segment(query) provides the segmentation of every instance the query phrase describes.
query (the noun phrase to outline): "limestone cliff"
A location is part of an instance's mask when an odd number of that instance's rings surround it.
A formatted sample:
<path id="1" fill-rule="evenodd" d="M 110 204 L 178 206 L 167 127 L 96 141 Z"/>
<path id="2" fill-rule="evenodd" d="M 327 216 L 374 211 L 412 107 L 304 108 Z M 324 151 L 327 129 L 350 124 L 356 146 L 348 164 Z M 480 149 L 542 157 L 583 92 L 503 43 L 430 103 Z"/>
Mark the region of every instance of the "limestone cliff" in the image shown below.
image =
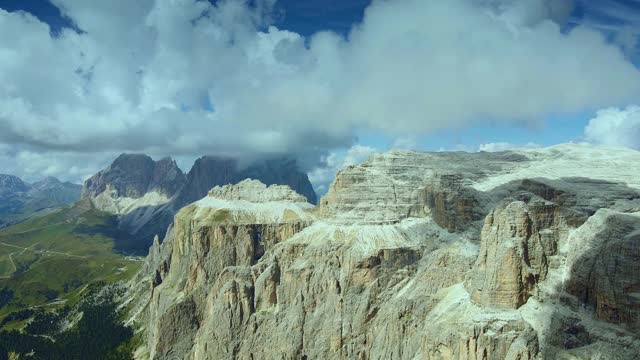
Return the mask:
<path id="1" fill-rule="evenodd" d="M 580 167 L 580 177 L 566 176 L 567 163 L 557 148 L 488 154 L 391 152 L 374 156 L 364 163 L 341 171 L 317 209 L 287 187 L 269 186 L 253 181 L 215 188 L 204 198 L 182 209 L 176 216 L 163 244 L 154 243 L 143 269 L 132 282 L 122 304 L 129 308 L 129 323 L 141 331 L 145 340 L 136 353 L 139 359 L 545 359 L 634 358 L 640 351 L 638 253 L 640 249 L 640 186 L 627 172 L 640 164 L 640 152 L 622 152 L 626 171 L 617 167 L 606 180 L 597 159 L 616 158 L 615 150 L 563 145 L 574 167 Z M 529 176 L 529 169 L 547 165 L 539 176 Z"/>

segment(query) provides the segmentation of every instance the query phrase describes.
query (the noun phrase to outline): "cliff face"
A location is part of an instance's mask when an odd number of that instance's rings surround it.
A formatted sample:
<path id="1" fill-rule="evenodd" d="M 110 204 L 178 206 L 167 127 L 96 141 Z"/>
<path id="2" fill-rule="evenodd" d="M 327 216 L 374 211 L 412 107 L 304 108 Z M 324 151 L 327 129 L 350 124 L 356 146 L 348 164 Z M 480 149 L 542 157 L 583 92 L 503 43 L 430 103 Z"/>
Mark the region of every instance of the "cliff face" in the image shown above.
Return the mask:
<path id="1" fill-rule="evenodd" d="M 602 209 L 589 219 L 582 230 L 579 244 L 575 243 L 575 248 L 568 258 L 568 262 L 572 264 L 570 279 L 565 285 L 565 290 L 584 303 L 594 308 L 598 319 L 609 322 L 629 325 L 640 331 L 640 213 L 628 214 Z"/>
<path id="2" fill-rule="evenodd" d="M 131 213 L 137 209 L 157 206 L 166 204 L 177 191 L 181 189 L 185 182 L 185 177 L 174 160 L 167 158 L 157 161 L 152 160 L 149 156 L 137 154 L 122 154 L 108 167 L 85 181 L 82 192 L 82 198 L 89 198 L 98 209 L 117 215 L 125 215 Z"/>
<path id="3" fill-rule="evenodd" d="M 155 192 L 169 198 L 183 185 L 185 178 L 175 161 L 169 158 L 165 158 L 156 162 L 148 156 L 140 154 L 122 154 L 106 169 L 101 171 L 85 181 L 82 194 L 83 198 L 94 198 L 107 191 L 112 192 L 114 197 L 138 199 L 150 192 Z"/>
<path id="4" fill-rule="evenodd" d="M 142 331 L 146 340 L 137 353 L 138 358 L 167 359 L 318 359 L 473 359 L 632 358 L 640 351 L 638 295 L 640 284 L 638 264 L 640 215 L 640 185 L 625 180 L 626 172 L 617 168 L 608 182 L 603 181 L 599 162 L 593 162 L 592 149 L 568 146 L 572 160 L 579 163 L 581 178 L 565 177 L 566 164 L 558 160 L 556 149 L 488 154 L 389 152 L 341 172 L 317 209 L 305 203 L 301 197 L 286 187 L 269 187 L 250 181 L 211 190 L 208 196 L 178 212 L 163 244 L 155 243 L 146 262 L 124 299 L 132 323 Z M 531 178 L 527 170 L 547 161 L 544 177 Z M 640 166 L 640 153 L 621 153 L 632 163 Z"/>
<path id="5" fill-rule="evenodd" d="M 567 230 L 565 222 L 554 210 L 554 206 L 528 206 L 521 201 L 511 203 L 504 208 L 495 209 L 487 217 L 481 232 L 481 242 L 480 253 L 466 284 L 473 300 L 485 306 L 516 309 L 525 304 L 538 290 L 537 285 L 546 279 L 549 268 L 549 258 L 555 255 L 559 236 L 566 236 Z"/>

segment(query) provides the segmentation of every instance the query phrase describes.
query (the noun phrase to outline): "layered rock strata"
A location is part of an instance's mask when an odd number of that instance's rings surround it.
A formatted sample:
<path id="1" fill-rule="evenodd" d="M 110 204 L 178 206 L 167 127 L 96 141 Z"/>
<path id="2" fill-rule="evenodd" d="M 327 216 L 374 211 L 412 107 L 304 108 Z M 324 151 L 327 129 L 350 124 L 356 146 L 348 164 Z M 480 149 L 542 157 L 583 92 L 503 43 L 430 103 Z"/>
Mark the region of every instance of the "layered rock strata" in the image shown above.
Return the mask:
<path id="1" fill-rule="evenodd" d="M 392 152 L 376 155 L 363 163 L 341 171 L 317 209 L 300 201 L 304 199 L 286 187 L 267 187 L 252 180 L 212 190 L 209 195 L 178 212 L 163 244 L 154 244 L 143 270 L 136 276 L 122 305 L 129 307 L 130 323 L 141 331 L 145 340 L 137 352 L 137 358 L 174 359 L 550 359 L 632 358 L 640 352 L 638 321 L 638 262 L 640 215 L 640 188 L 623 169 L 616 168 L 609 179 L 603 178 L 600 159 L 616 159 L 613 150 L 564 144 L 569 161 L 554 148 L 489 154 Z M 627 173 L 633 164 L 640 166 L 640 153 L 621 151 Z M 541 161 L 548 165 L 541 177 L 529 176 L 529 169 L 540 168 Z M 580 168 L 580 177 L 566 176 L 567 163 Z"/>

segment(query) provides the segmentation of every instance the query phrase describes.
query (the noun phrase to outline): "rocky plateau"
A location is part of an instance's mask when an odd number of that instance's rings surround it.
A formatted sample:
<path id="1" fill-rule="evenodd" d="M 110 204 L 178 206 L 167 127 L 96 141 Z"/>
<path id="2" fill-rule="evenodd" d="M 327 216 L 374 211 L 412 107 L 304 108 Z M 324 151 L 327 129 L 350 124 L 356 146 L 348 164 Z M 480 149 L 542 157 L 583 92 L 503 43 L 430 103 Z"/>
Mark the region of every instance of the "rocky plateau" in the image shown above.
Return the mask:
<path id="1" fill-rule="evenodd" d="M 341 170 L 317 207 L 288 186 L 266 185 L 254 179 L 212 189 L 177 212 L 161 244 L 157 236 L 142 269 L 131 282 L 120 306 L 128 312 L 128 322 L 142 339 L 135 357 L 142 359 L 636 359 L 640 350 L 640 152 L 572 144 L 544 148 L 493 153 L 436 152 L 424 153 L 397 150 L 371 156 L 366 162 Z"/>

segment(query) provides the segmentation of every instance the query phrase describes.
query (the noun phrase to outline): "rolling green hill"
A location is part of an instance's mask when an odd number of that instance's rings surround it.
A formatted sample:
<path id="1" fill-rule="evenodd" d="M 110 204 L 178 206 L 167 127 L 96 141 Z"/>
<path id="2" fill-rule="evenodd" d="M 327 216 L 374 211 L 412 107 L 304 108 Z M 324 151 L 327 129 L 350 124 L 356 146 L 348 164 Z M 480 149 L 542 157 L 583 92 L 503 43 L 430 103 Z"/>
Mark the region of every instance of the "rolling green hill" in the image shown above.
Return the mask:
<path id="1" fill-rule="evenodd" d="M 88 284 L 99 282 L 113 282 L 131 277 L 141 264 L 140 258 L 125 255 L 135 249 L 128 245 L 127 238 L 118 233 L 113 216 L 94 209 L 88 201 L 81 201 L 72 206 L 56 210 L 43 216 L 0 230 L 0 322 L 8 315 L 22 310 L 38 308 L 46 311 L 74 304 L 80 299 Z M 11 329 L 20 328 L 26 321 L 18 316 L 16 321 L 5 322 L 0 328 Z"/>

